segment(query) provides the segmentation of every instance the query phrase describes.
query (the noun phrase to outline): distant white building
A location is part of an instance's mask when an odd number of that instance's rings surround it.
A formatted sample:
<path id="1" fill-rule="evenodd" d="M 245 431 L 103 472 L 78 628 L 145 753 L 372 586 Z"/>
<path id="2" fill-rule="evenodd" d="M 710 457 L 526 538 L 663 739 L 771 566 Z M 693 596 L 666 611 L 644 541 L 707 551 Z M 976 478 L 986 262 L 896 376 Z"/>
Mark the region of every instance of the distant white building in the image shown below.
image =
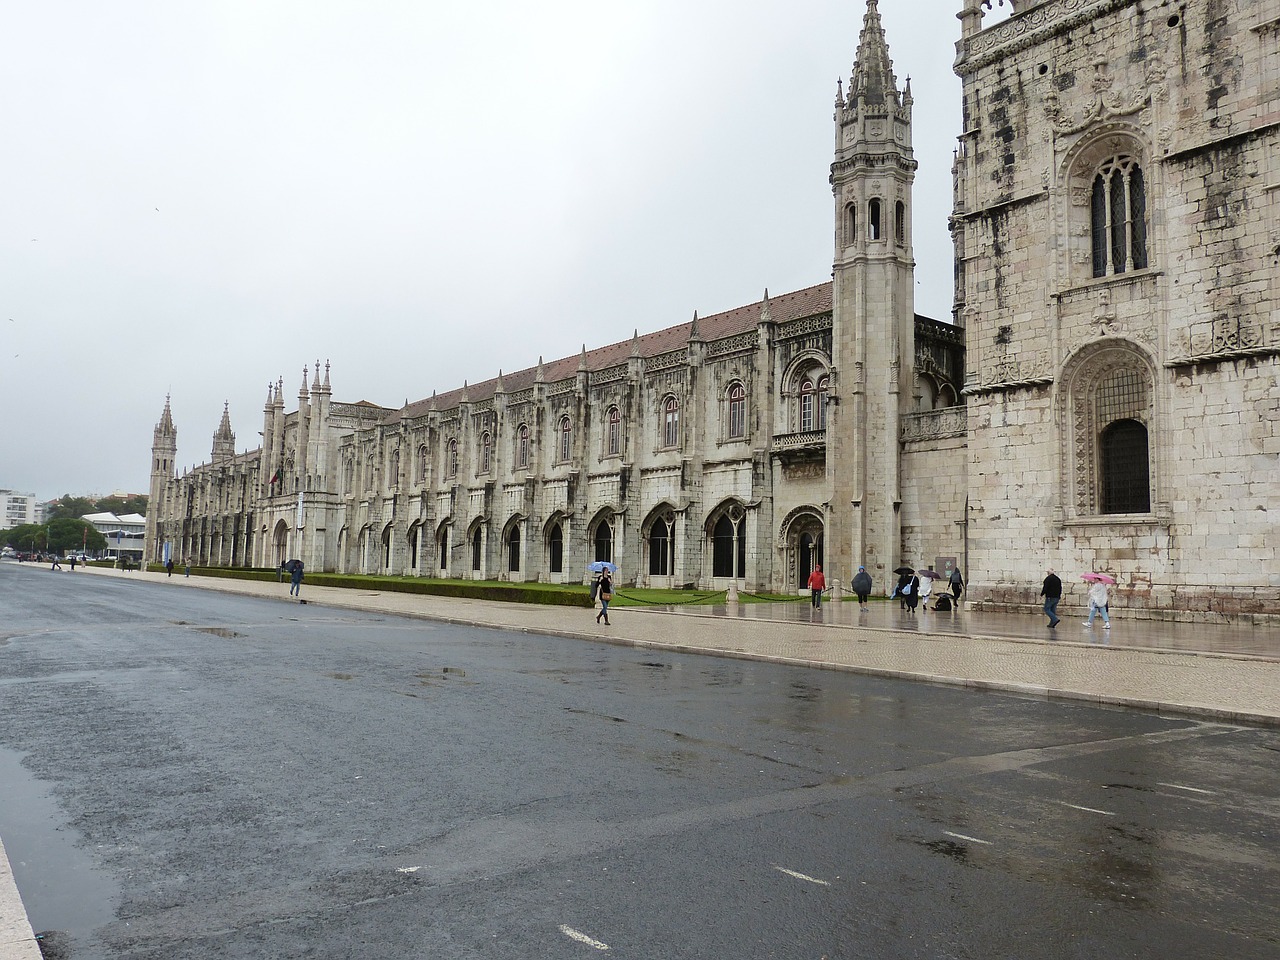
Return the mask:
<path id="1" fill-rule="evenodd" d="M 141 560 L 145 539 L 146 517 L 136 513 L 120 516 L 110 513 L 96 513 L 82 516 L 82 520 L 90 524 L 107 538 L 107 545 L 103 552 L 104 557 L 115 559 L 123 555 L 134 560 Z"/>
<path id="2" fill-rule="evenodd" d="M 38 501 L 33 493 L 22 493 L 12 490 L 0 489 L 0 529 L 9 529 L 27 524 L 38 523 L 37 512 Z"/>

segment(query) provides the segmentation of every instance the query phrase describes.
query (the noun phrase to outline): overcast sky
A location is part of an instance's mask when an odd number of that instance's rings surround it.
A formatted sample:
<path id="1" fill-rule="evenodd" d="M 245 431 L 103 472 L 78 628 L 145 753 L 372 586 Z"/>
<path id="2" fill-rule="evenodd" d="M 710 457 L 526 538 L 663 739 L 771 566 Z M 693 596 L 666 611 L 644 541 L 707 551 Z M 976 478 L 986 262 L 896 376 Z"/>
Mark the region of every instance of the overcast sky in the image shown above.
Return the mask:
<path id="1" fill-rule="evenodd" d="M 170 393 L 182 467 L 205 462 L 226 400 L 239 451 L 258 447 L 268 383 L 283 375 L 288 409 L 295 409 L 303 365 L 329 359 L 335 400 L 397 405 L 527 366 L 686 321 L 830 278 L 834 210 L 829 184 L 836 80 L 851 73 L 866 0 L 657 0 L 458 3 L 435 0 L 211 0 L 204 2 L 8 2 L 0 42 L 0 176 L 6 193 L 0 231 L 0 485 L 40 497 L 148 491 L 151 432 Z M 880 0 L 881 11 L 900 86 L 910 74 L 915 99 L 917 312 L 949 320 L 952 287 L 950 163 L 959 124 L 960 83 L 951 73 L 961 0 Z"/>

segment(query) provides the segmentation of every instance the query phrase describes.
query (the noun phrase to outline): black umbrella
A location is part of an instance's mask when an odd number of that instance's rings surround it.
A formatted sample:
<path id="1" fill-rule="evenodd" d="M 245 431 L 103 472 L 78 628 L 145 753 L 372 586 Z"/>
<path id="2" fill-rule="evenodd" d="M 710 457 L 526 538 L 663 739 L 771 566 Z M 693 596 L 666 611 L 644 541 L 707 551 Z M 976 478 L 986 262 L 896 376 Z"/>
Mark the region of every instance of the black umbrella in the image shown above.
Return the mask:
<path id="1" fill-rule="evenodd" d="M 284 568 L 287 572 L 292 573 L 296 570 L 302 570 L 304 566 L 303 562 L 299 559 L 291 559 L 285 563 Z"/>
<path id="2" fill-rule="evenodd" d="M 893 572 L 899 575 L 911 575 L 915 573 L 914 568 L 903 566 L 895 569 Z"/>

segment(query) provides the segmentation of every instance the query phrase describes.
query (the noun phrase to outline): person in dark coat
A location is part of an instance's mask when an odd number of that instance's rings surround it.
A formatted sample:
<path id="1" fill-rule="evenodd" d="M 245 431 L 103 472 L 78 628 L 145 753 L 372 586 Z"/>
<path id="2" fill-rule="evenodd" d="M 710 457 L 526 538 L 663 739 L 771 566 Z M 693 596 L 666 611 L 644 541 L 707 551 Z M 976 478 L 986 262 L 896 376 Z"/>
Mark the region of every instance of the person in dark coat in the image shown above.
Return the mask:
<path id="1" fill-rule="evenodd" d="M 907 610 L 908 598 L 906 588 L 913 578 L 913 574 L 909 573 L 901 573 L 895 587 L 894 596 L 900 599 L 900 609 Z"/>
<path id="2" fill-rule="evenodd" d="M 300 597 L 300 587 L 303 577 L 303 562 L 299 560 L 293 560 L 290 566 L 290 595 Z"/>
<path id="3" fill-rule="evenodd" d="M 1040 594 L 1044 599 L 1043 611 L 1049 618 L 1048 626 L 1053 629 L 1061 621 L 1055 612 L 1062 593 L 1062 582 L 1052 568 L 1048 568 Z"/>
<path id="4" fill-rule="evenodd" d="M 920 584 L 919 577 L 914 574 L 906 578 L 908 583 L 902 588 L 905 595 L 906 607 L 909 612 L 915 613 L 920 600 L 920 593 L 919 595 Z"/>
<path id="5" fill-rule="evenodd" d="M 959 571 L 958 567 L 952 569 L 949 578 L 949 584 L 953 597 L 953 601 L 957 606 L 964 584 L 963 578 Z"/>
<path id="6" fill-rule="evenodd" d="M 863 565 L 858 567 L 858 571 L 852 579 L 851 588 L 857 596 L 859 605 L 865 608 L 873 588 L 872 578 Z"/>

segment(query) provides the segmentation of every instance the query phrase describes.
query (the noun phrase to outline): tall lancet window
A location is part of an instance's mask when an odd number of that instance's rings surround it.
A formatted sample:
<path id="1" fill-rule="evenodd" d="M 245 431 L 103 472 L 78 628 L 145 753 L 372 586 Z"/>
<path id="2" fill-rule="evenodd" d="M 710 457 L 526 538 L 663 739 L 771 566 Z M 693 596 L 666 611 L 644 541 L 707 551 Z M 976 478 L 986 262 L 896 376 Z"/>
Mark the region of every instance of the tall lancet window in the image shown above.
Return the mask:
<path id="1" fill-rule="evenodd" d="M 1148 266 L 1147 245 L 1145 182 L 1142 170 L 1134 157 L 1123 155 L 1107 159 L 1099 168 L 1093 179 L 1091 194 L 1091 221 L 1093 277 L 1123 274 L 1128 271 L 1144 269 Z"/>

